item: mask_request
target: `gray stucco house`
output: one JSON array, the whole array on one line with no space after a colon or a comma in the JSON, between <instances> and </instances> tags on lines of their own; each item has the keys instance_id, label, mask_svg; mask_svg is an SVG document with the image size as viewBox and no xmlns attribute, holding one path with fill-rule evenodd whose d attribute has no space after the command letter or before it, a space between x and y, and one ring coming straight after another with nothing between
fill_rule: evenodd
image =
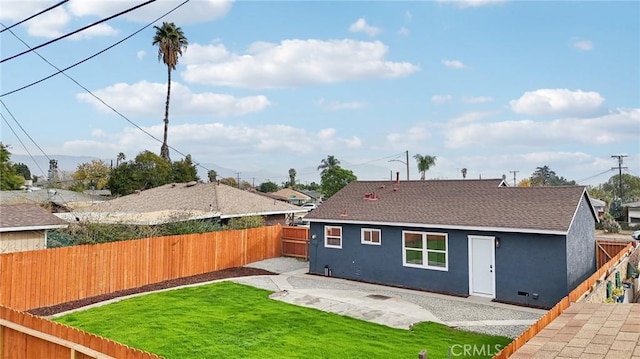
<instances>
[{"instance_id":1,"label":"gray stucco house","mask_svg":"<svg viewBox=\"0 0 640 359\"><path fill-rule=\"evenodd\" d=\"M542 187L509 187L501 179L484 180L370 181L353 181L305 217L310 223L310 273L324 275L326 269L334 277L405 287L462 296L474 295L491 298L497 301L546 308L550 308L595 271L595 224L597 217L584 186Z\"/></svg>"}]
</instances>

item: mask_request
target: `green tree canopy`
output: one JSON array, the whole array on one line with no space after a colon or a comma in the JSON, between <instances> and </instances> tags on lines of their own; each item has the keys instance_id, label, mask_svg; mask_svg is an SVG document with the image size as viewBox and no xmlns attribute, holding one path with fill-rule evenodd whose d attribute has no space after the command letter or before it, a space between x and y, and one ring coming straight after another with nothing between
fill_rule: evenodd
<instances>
[{"instance_id":1,"label":"green tree canopy","mask_svg":"<svg viewBox=\"0 0 640 359\"><path fill-rule=\"evenodd\" d=\"M340 162L335 156L331 155L329 155L326 159L322 159L320 164L317 168L317 170L321 171L321 176L323 176L326 172L328 170L340 164Z\"/></svg>"},{"instance_id":2,"label":"green tree canopy","mask_svg":"<svg viewBox=\"0 0 640 359\"><path fill-rule=\"evenodd\" d=\"M89 189L92 187L96 189L102 189L106 187L108 183L111 170L105 162L101 160L95 160L79 164L72 176L74 180L79 180L82 184L79 189Z\"/></svg>"},{"instance_id":3,"label":"green tree canopy","mask_svg":"<svg viewBox=\"0 0 640 359\"><path fill-rule=\"evenodd\" d=\"M218 176L217 171L213 170L209 170L207 174L208 178L211 183L216 181Z\"/></svg>"},{"instance_id":4,"label":"green tree canopy","mask_svg":"<svg viewBox=\"0 0 640 359\"><path fill-rule=\"evenodd\" d=\"M200 180L198 176L196 166L193 164L192 159L190 154L187 154L183 160L173 162L171 175L174 182L180 183L184 183L194 181L198 181Z\"/></svg>"},{"instance_id":5,"label":"green tree canopy","mask_svg":"<svg viewBox=\"0 0 640 359\"><path fill-rule=\"evenodd\" d=\"M265 193L274 192L278 191L279 188L277 184L271 181L266 181L268 182L264 182L259 185L259 191Z\"/></svg>"},{"instance_id":6,"label":"green tree canopy","mask_svg":"<svg viewBox=\"0 0 640 359\"><path fill-rule=\"evenodd\" d=\"M337 165L325 170L321 178L321 182L320 189L324 196L328 198L335 194L349 183L358 179L351 170L344 169Z\"/></svg>"},{"instance_id":7,"label":"green tree canopy","mask_svg":"<svg viewBox=\"0 0 640 359\"><path fill-rule=\"evenodd\" d=\"M25 179L30 179L32 178L30 170L26 164L22 163L18 163L13 165L17 174L21 176Z\"/></svg>"},{"instance_id":8,"label":"green tree canopy","mask_svg":"<svg viewBox=\"0 0 640 359\"><path fill-rule=\"evenodd\" d=\"M18 174L14 165L10 161L10 153L7 146L0 142L0 190L15 190L20 188L24 183L24 178Z\"/></svg>"},{"instance_id":9,"label":"green tree canopy","mask_svg":"<svg viewBox=\"0 0 640 359\"><path fill-rule=\"evenodd\" d=\"M576 182L572 180L570 181L562 177L557 176L555 172L549 168L550 167L546 165L541 167L537 167L533 173L530 178L530 182L531 186L553 186L572 185L576 185Z\"/></svg>"},{"instance_id":10,"label":"green tree canopy","mask_svg":"<svg viewBox=\"0 0 640 359\"><path fill-rule=\"evenodd\" d=\"M289 180L288 185L292 188L296 188L296 177L297 173L295 169L294 168L290 168L288 172L289 178Z\"/></svg>"},{"instance_id":11,"label":"green tree canopy","mask_svg":"<svg viewBox=\"0 0 640 359\"><path fill-rule=\"evenodd\" d=\"M436 156L434 156L417 154L413 156L415 160L416 160L418 169L421 175L421 180L425 180L426 172L427 171L433 166L434 166L437 159ZM466 170L464 175L466 176Z\"/></svg>"}]
</instances>

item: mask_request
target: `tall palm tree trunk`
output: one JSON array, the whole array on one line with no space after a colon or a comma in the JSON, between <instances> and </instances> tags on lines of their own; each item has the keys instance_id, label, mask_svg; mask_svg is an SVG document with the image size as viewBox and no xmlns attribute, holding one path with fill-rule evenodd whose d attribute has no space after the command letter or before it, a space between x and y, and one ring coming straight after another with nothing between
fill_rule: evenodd
<instances>
[{"instance_id":1,"label":"tall palm tree trunk","mask_svg":"<svg viewBox=\"0 0 640 359\"><path fill-rule=\"evenodd\" d=\"M168 133L169 113L170 94L171 88L171 66L167 66L168 72L167 95L166 100L164 122L164 128L163 143L161 147L160 156L164 159L170 162L169 148L167 142Z\"/></svg>"}]
</instances>

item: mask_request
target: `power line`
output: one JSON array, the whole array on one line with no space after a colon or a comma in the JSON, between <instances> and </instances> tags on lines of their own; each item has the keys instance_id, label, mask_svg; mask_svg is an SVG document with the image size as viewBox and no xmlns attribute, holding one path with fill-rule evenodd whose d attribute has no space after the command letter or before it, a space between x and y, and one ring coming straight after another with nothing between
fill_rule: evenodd
<instances>
[{"instance_id":1,"label":"power line","mask_svg":"<svg viewBox=\"0 0 640 359\"><path fill-rule=\"evenodd\" d=\"M47 8L41 11L22 20L0 31L0 33L1 33L12 28L32 19L42 14L52 10L68 2L70 0L64 0Z\"/></svg>"},{"instance_id":2,"label":"power line","mask_svg":"<svg viewBox=\"0 0 640 359\"><path fill-rule=\"evenodd\" d=\"M516 170L512 170L508 172L513 173L513 185L515 188L516 184L516 174L521 171Z\"/></svg>"},{"instance_id":3,"label":"power line","mask_svg":"<svg viewBox=\"0 0 640 359\"><path fill-rule=\"evenodd\" d=\"M48 160L52 160L51 159L42 149L35 141L27 132L22 126L9 109L3 100L0 99L0 102L7 112L20 128L31 141L43 154Z\"/></svg>"},{"instance_id":4,"label":"power line","mask_svg":"<svg viewBox=\"0 0 640 359\"><path fill-rule=\"evenodd\" d=\"M617 159L618 165L617 167L619 172L619 198L621 199L623 198L622 179L622 168L627 169L627 167L623 167L623 159L629 156L625 155L612 155L611 158L613 158ZM613 167L612 170L616 169L616 167Z\"/></svg>"},{"instance_id":5,"label":"power line","mask_svg":"<svg viewBox=\"0 0 640 359\"><path fill-rule=\"evenodd\" d=\"M28 149L21 139L11 125L7 120L4 115L0 112L0 116L7 125L11 131L20 143L27 153L32 160L36 165L44 177L45 173Z\"/></svg>"},{"instance_id":6,"label":"power line","mask_svg":"<svg viewBox=\"0 0 640 359\"><path fill-rule=\"evenodd\" d=\"M20 91L45 81L51 78L60 74L65 71L83 63L105 52L127 40L141 32L155 23L164 17L170 14L190 1L191 0L185 0L180 4L175 7L154 20L126 37L118 41L106 48L84 59L41 79L24 86L2 94L0 94L0 98ZM12 35L22 42L25 46L30 47L12 31L10 31ZM1 22L0 25L5 26Z\"/></svg>"},{"instance_id":7,"label":"power line","mask_svg":"<svg viewBox=\"0 0 640 359\"><path fill-rule=\"evenodd\" d=\"M575 182L578 183L582 183L586 181L602 175L607 173L611 171L611 169L607 169L609 170L606 170L597 174L581 179Z\"/></svg>"},{"instance_id":8,"label":"power line","mask_svg":"<svg viewBox=\"0 0 640 359\"><path fill-rule=\"evenodd\" d=\"M3 63L9 60L16 58L25 54L31 52L55 42L97 25L110 20L117 17L125 14L142 7L157 1L158 0L149 0L146 2L138 5L98 21L66 34L29 49L17 54L4 59L0 60L0 63Z\"/></svg>"}]
</instances>

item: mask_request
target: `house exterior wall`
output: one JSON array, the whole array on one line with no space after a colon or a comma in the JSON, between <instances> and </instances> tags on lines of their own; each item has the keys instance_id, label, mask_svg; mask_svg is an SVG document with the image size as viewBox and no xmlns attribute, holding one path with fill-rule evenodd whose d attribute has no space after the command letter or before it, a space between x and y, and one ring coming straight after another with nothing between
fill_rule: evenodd
<instances>
[{"instance_id":1,"label":"house exterior wall","mask_svg":"<svg viewBox=\"0 0 640 359\"><path fill-rule=\"evenodd\" d=\"M567 286L569 291L572 290L590 276L596 271L596 259L595 220L592 215L586 197L583 196L571 226L567 235L567 246L566 250L567 262Z\"/></svg>"},{"instance_id":2,"label":"house exterior wall","mask_svg":"<svg viewBox=\"0 0 640 359\"><path fill-rule=\"evenodd\" d=\"M567 294L566 275L565 240L564 236L491 232L485 231L467 231L431 228L420 228L364 225L364 228L381 229L381 245L361 244L361 225L327 224L342 227L342 249L326 248L324 244L324 223L313 222L310 226L310 272L323 275L325 264L331 268L332 276L350 279L466 296L469 292L469 272L468 235L491 236L500 237L500 248L495 248L495 258L496 300L501 301L541 307L551 307ZM444 271L403 266L402 245L402 230L443 233L448 234L448 270ZM529 295L518 295L518 291ZM534 293L538 295L534 300Z\"/></svg>"},{"instance_id":3,"label":"house exterior wall","mask_svg":"<svg viewBox=\"0 0 640 359\"><path fill-rule=\"evenodd\" d=\"M629 207L628 210L628 223L636 226L640 225L640 207Z\"/></svg>"},{"instance_id":4,"label":"house exterior wall","mask_svg":"<svg viewBox=\"0 0 640 359\"><path fill-rule=\"evenodd\" d=\"M46 248L46 233L43 229L38 231L30 231L8 232L0 232L0 253L6 253L44 249Z\"/></svg>"}]
</instances>

